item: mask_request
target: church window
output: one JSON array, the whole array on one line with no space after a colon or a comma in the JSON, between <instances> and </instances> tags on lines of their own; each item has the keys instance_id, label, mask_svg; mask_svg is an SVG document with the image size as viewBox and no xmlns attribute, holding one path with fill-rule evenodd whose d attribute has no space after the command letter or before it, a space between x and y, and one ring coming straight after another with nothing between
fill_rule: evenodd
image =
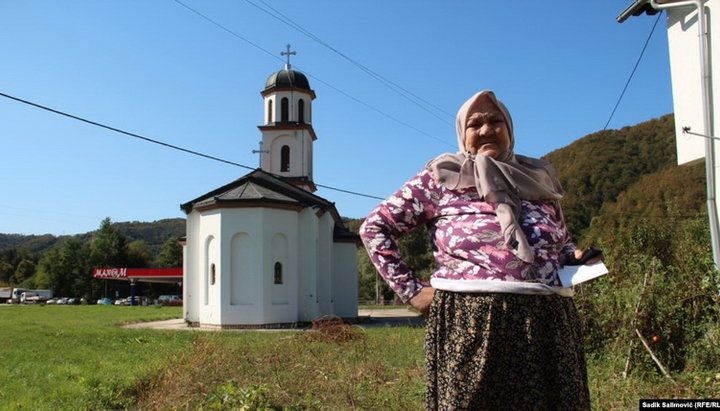
<instances>
[{"instance_id":1,"label":"church window","mask_svg":"<svg viewBox=\"0 0 720 411\"><path fill-rule=\"evenodd\" d=\"M283 97L281 101L281 122L286 124L289 120L289 101L287 97Z\"/></svg>"},{"instance_id":2,"label":"church window","mask_svg":"<svg viewBox=\"0 0 720 411\"><path fill-rule=\"evenodd\" d=\"M283 284L282 268L282 264L280 262L276 262L274 266L274 284Z\"/></svg>"},{"instance_id":3,"label":"church window","mask_svg":"<svg viewBox=\"0 0 720 411\"><path fill-rule=\"evenodd\" d=\"M284 144L281 148L281 164L280 171L283 172L287 172L289 171L290 161L290 150L289 146L285 145Z\"/></svg>"},{"instance_id":4,"label":"church window","mask_svg":"<svg viewBox=\"0 0 720 411\"><path fill-rule=\"evenodd\" d=\"M304 100L302 99L301 98L298 102L298 121L299 123L303 124L305 123L304 118Z\"/></svg>"},{"instance_id":5,"label":"church window","mask_svg":"<svg viewBox=\"0 0 720 411\"><path fill-rule=\"evenodd\" d=\"M273 114L272 109L273 111L273 102L272 100L268 100L268 105L267 122L268 124L272 123Z\"/></svg>"},{"instance_id":6,"label":"church window","mask_svg":"<svg viewBox=\"0 0 720 411\"><path fill-rule=\"evenodd\" d=\"M212 263L210 269L211 269L210 284L213 285L215 284L216 280L216 267L214 263Z\"/></svg>"}]
</instances>

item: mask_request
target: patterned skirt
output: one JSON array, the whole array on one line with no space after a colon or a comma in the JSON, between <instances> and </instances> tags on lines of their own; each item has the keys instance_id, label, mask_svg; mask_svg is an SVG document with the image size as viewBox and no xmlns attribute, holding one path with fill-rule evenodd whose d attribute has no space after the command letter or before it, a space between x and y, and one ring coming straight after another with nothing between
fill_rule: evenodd
<instances>
[{"instance_id":1,"label":"patterned skirt","mask_svg":"<svg viewBox=\"0 0 720 411\"><path fill-rule=\"evenodd\" d=\"M572 299L555 295L528 295L493 293L460 293L436 290L428 319L425 346L428 384L425 407L430 410L492 410L515 409L550 410L590 410L590 403L580 321Z\"/></svg>"}]
</instances>

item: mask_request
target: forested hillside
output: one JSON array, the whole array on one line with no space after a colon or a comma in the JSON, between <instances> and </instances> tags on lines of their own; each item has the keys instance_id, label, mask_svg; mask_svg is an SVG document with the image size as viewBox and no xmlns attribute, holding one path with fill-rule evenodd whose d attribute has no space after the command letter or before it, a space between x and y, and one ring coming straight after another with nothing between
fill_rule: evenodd
<instances>
[{"instance_id":1,"label":"forested hillside","mask_svg":"<svg viewBox=\"0 0 720 411\"><path fill-rule=\"evenodd\" d=\"M561 149L552 152L543 157L554 164L566 193L562 201L567 223L576 238L580 238L590 225L592 219L599 214L604 202L614 202L622 192L628 189L645 175L655 173L670 167L676 167L676 153L674 137L674 117L670 114L663 117L620 129L601 131L584 137ZM645 183L654 184L652 178Z\"/></svg>"},{"instance_id":2,"label":"forested hillside","mask_svg":"<svg viewBox=\"0 0 720 411\"><path fill-rule=\"evenodd\" d=\"M185 220L180 218L166 219L151 222L122 222L112 223L131 241L142 240L147 244L152 254L157 254L164 242L170 237L180 237L185 235ZM69 236L55 236L50 234L40 235L0 234L0 250L17 249L34 253L41 254L50 249L62 239L74 238L83 242L90 240L96 231Z\"/></svg>"}]
</instances>

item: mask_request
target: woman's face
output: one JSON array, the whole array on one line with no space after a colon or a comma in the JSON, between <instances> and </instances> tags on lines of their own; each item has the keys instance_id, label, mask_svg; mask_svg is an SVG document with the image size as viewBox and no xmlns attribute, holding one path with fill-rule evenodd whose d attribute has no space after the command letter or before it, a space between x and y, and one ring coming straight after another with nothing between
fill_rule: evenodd
<instances>
[{"instance_id":1,"label":"woman's face","mask_svg":"<svg viewBox=\"0 0 720 411\"><path fill-rule=\"evenodd\" d=\"M510 149L510 140L508 128L503 115L500 111L490 99L486 97L478 100L470 109L466 120L465 141L464 140L465 150L473 154L477 154L489 156L495 159L501 154Z\"/></svg>"}]
</instances>

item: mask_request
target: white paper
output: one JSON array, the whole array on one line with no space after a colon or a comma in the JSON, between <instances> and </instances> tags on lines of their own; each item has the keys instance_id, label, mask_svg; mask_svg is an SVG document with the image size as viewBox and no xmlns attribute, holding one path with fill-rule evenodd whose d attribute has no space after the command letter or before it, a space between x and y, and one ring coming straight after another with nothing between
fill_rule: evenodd
<instances>
[{"instance_id":1,"label":"white paper","mask_svg":"<svg viewBox=\"0 0 720 411\"><path fill-rule=\"evenodd\" d=\"M558 271L559 277L563 287L569 287L588 281L606 274L609 272L609 271L602 261L590 265L586 264L582 265L566 266Z\"/></svg>"}]
</instances>

